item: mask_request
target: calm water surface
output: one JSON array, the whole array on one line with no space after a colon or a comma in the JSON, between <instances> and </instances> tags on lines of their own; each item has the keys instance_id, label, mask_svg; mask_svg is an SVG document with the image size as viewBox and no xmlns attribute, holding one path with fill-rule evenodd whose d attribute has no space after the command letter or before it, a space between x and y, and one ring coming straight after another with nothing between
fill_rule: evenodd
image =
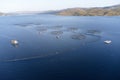
<instances>
[{"instance_id":1,"label":"calm water surface","mask_svg":"<svg viewBox=\"0 0 120 80\"><path fill-rule=\"evenodd\" d=\"M0 72L0 79L3 80L120 80L120 41L119 43L120 37L120 17L115 16L113 17L86 17L64 16L58 16L45 14L41 14L39 15L26 15L8 16L4 16L0 17ZM9 42L14 39L15 39L19 41L19 45L13 45ZM112 44L104 44L104 40L112 40Z\"/></svg>"}]
</instances>

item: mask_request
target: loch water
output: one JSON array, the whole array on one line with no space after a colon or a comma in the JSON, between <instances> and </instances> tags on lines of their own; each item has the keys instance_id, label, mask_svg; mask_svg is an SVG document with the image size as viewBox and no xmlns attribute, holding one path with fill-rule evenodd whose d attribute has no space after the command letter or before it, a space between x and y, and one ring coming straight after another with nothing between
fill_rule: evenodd
<instances>
[{"instance_id":1,"label":"loch water","mask_svg":"<svg viewBox=\"0 0 120 80\"><path fill-rule=\"evenodd\" d=\"M92 16L94 17L88 16L61 16L46 14L34 14L30 15L23 15L1 16L0 19L0 80L120 80L120 17L118 16L114 16L110 17L106 16ZM18 40L19 44L15 45L11 44L11 40ZM113 42L110 44L105 44L104 41L106 40L110 40Z\"/></svg>"}]
</instances>

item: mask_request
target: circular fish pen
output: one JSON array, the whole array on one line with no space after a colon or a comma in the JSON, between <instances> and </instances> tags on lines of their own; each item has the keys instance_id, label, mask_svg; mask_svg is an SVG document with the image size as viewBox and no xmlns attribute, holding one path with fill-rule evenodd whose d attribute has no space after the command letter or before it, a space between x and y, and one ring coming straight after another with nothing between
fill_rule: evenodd
<instances>
[{"instance_id":1,"label":"circular fish pen","mask_svg":"<svg viewBox=\"0 0 120 80\"><path fill-rule=\"evenodd\" d=\"M44 32L47 31L47 28L43 28L39 27L40 28L36 28L36 31Z\"/></svg>"},{"instance_id":2,"label":"circular fish pen","mask_svg":"<svg viewBox=\"0 0 120 80\"><path fill-rule=\"evenodd\" d=\"M58 30L63 28L63 26L59 25L57 26L50 27L52 28L50 29Z\"/></svg>"},{"instance_id":3,"label":"circular fish pen","mask_svg":"<svg viewBox=\"0 0 120 80\"><path fill-rule=\"evenodd\" d=\"M75 34L71 36L72 39L79 40L85 39L87 37L83 34Z\"/></svg>"},{"instance_id":4,"label":"circular fish pen","mask_svg":"<svg viewBox=\"0 0 120 80\"><path fill-rule=\"evenodd\" d=\"M51 34L54 35L59 35L63 34L63 31L52 31Z\"/></svg>"},{"instance_id":5,"label":"circular fish pen","mask_svg":"<svg viewBox=\"0 0 120 80\"><path fill-rule=\"evenodd\" d=\"M99 30L89 30L88 29L87 34L91 34L95 35L96 34L100 34L102 32Z\"/></svg>"},{"instance_id":6,"label":"circular fish pen","mask_svg":"<svg viewBox=\"0 0 120 80\"><path fill-rule=\"evenodd\" d=\"M71 32L75 32L80 29L76 27L71 27L66 29Z\"/></svg>"}]
</instances>

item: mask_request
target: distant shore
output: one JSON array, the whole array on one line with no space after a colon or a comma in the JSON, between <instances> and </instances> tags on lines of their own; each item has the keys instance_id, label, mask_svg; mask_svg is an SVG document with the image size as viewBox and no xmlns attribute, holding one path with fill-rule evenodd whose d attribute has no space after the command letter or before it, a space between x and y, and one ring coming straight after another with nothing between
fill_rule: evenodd
<instances>
[{"instance_id":1,"label":"distant shore","mask_svg":"<svg viewBox=\"0 0 120 80\"><path fill-rule=\"evenodd\" d=\"M120 16L120 5L116 5L112 6L104 7L100 7L86 8L71 8L60 10L52 11L54 10L42 12L38 11L32 11L17 13L18 12L12 13L4 13L0 12L0 16L14 15L21 14L51 14L65 16Z\"/></svg>"},{"instance_id":2,"label":"distant shore","mask_svg":"<svg viewBox=\"0 0 120 80\"><path fill-rule=\"evenodd\" d=\"M116 5L112 6L104 7L100 7L86 8L70 8L56 11L48 11L44 13L47 13L59 15L66 16L120 16L120 5Z\"/></svg>"}]
</instances>

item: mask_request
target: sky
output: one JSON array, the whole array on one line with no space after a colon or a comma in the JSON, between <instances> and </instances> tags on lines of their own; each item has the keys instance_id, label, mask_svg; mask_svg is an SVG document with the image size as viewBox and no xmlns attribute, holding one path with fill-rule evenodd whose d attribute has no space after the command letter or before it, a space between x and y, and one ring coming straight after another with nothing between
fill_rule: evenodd
<instances>
[{"instance_id":1,"label":"sky","mask_svg":"<svg viewBox=\"0 0 120 80\"><path fill-rule=\"evenodd\" d=\"M42 11L53 10L57 10L69 8L80 7L100 7L109 6L113 5L120 4L120 0L0 0L0 12L9 12L24 11Z\"/></svg>"}]
</instances>

